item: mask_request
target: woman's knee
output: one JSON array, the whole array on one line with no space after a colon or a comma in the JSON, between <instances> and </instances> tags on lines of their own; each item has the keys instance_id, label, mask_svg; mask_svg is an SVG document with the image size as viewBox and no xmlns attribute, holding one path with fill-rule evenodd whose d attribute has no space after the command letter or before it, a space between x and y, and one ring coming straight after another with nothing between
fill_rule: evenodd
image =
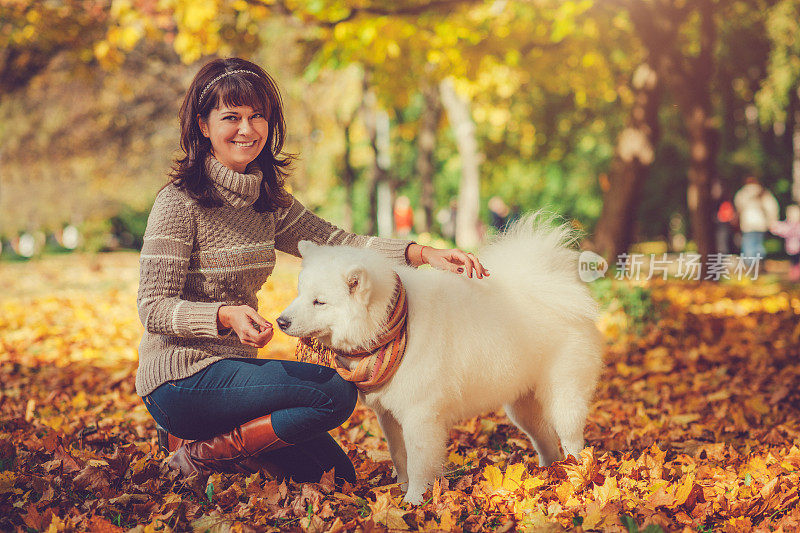
<instances>
[{"instance_id":1,"label":"woman's knee","mask_svg":"<svg viewBox=\"0 0 800 533\"><path fill-rule=\"evenodd\" d=\"M337 375L332 378L331 386L332 386L331 396L334 400L333 405L333 411L331 415L333 420L337 426L345 422L350 416L354 410L358 397L358 393L354 384Z\"/></svg>"}]
</instances>

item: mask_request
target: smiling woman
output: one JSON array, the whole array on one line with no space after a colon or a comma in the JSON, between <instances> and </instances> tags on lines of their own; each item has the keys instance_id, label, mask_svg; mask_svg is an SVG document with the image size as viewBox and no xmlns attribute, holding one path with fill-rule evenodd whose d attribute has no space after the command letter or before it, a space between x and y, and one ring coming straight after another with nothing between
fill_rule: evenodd
<instances>
[{"instance_id":1,"label":"smiling woman","mask_svg":"<svg viewBox=\"0 0 800 533\"><path fill-rule=\"evenodd\" d=\"M291 156L282 153L285 131L280 96L272 79L259 66L238 58L212 60L197 73L180 109L182 158L177 160L169 183L159 191L148 220L140 259L139 314L145 329L139 348L136 389L158 425L159 443L172 454L169 464L186 475L207 475L214 471L249 472L264 470L303 481L318 481L322 474L334 468L336 479L354 481L355 471L347 456L327 432L346 420L355 406L356 388L331 368L294 361L257 359L258 351L273 338L272 324L258 313L256 294L272 272L277 249L298 256L299 241L373 248L398 263L417 266L423 263L480 277L486 273L475 258L459 250L437 250L408 241L351 235L316 216L287 192L283 184Z\"/></svg>"}]
</instances>

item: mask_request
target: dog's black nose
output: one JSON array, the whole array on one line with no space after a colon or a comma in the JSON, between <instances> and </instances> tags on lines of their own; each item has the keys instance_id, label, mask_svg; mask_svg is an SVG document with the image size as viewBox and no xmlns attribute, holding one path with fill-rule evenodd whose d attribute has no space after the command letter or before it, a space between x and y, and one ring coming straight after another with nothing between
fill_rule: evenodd
<instances>
[{"instance_id":1,"label":"dog's black nose","mask_svg":"<svg viewBox=\"0 0 800 533\"><path fill-rule=\"evenodd\" d=\"M282 317L278 317L276 321L280 329L285 331L291 324L291 321L286 319Z\"/></svg>"}]
</instances>

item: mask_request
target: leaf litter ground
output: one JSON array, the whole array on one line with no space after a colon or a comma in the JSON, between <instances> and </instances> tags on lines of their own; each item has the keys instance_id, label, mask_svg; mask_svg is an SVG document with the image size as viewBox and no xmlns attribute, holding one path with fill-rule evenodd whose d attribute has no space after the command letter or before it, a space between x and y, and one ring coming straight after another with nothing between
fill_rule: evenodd
<instances>
[{"instance_id":1,"label":"leaf litter ground","mask_svg":"<svg viewBox=\"0 0 800 533\"><path fill-rule=\"evenodd\" d=\"M2 265L0 280L0 531L375 531L398 530L491 531L750 531L791 531L799 529L798 487L800 480L800 289L768 281L746 284L655 282L646 286L660 313L635 329L619 307L606 310L599 325L606 335L605 368L586 428L587 447L580 456L542 469L525 437L499 411L465 421L451 430L447 476L433 487L424 506L406 506L391 476L391 463L375 417L361 405L334 435L351 455L359 475L358 483L337 493L328 475L317 483L281 483L264 475L213 475L206 484L182 482L166 465L155 444L154 424L134 390L137 343L142 330L136 312L137 254L120 253L95 256L56 256L29 263ZM271 321L293 297L298 262L282 255L279 270L259 293L260 311ZM260 356L290 358L294 340L279 334Z\"/></svg>"}]
</instances>

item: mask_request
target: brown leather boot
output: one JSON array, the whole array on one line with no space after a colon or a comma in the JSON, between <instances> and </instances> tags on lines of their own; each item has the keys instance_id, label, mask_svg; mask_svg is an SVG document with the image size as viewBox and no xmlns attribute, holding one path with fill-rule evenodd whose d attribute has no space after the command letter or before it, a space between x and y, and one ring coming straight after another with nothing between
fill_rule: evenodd
<instances>
[{"instance_id":1,"label":"brown leather boot","mask_svg":"<svg viewBox=\"0 0 800 533\"><path fill-rule=\"evenodd\" d=\"M158 446L161 451L168 455L168 454L173 452L186 443L193 441L179 438L167 432L167 430L160 425L156 425L158 441Z\"/></svg>"},{"instance_id":2,"label":"brown leather boot","mask_svg":"<svg viewBox=\"0 0 800 533\"><path fill-rule=\"evenodd\" d=\"M224 434L202 441L185 442L172 456L168 463L171 468L179 469L184 476L188 477L195 473L204 478L214 472L245 473L249 474L261 470L269 470L263 461L259 459L259 454L290 445L277 437L272 427L271 415L266 415L243 424Z\"/></svg>"}]
</instances>

